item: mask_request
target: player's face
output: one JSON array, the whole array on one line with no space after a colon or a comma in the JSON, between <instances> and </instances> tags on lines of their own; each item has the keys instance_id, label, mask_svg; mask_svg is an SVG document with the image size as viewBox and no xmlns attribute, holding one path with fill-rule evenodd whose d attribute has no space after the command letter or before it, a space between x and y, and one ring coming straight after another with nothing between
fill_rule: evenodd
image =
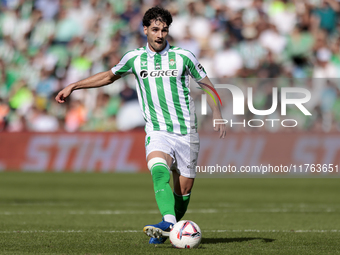
<instances>
[{"instance_id":1,"label":"player's face","mask_svg":"<svg viewBox=\"0 0 340 255\"><path fill-rule=\"evenodd\" d=\"M168 34L169 28L165 23L158 20L152 20L152 21L149 27L144 26L144 32L147 37L147 40L151 50L156 52L160 52L161 51L165 48L166 44L166 39Z\"/></svg>"}]
</instances>

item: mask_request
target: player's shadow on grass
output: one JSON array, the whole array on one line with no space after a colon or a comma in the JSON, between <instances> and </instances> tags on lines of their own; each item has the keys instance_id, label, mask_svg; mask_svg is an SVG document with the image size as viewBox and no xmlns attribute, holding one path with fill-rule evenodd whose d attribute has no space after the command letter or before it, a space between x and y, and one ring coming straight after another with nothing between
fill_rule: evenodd
<instances>
[{"instance_id":1,"label":"player's shadow on grass","mask_svg":"<svg viewBox=\"0 0 340 255\"><path fill-rule=\"evenodd\" d=\"M244 237L246 238L202 238L201 244L210 244L225 243L238 242L242 242L254 240L261 240L266 243L275 241L275 239L266 238L254 237L248 237L250 238Z\"/></svg>"}]
</instances>

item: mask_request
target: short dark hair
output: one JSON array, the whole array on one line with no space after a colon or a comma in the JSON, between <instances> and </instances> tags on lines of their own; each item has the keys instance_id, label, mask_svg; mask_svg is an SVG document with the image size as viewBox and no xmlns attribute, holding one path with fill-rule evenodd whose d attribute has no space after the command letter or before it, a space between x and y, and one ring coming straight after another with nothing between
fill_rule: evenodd
<instances>
[{"instance_id":1,"label":"short dark hair","mask_svg":"<svg viewBox=\"0 0 340 255\"><path fill-rule=\"evenodd\" d=\"M172 17L169 11L158 6L156 6L147 10L143 18L143 26L149 27L151 23L152 20L164 22L165 22L169 27L172 22Z\"/></svg>"}]
</instances>

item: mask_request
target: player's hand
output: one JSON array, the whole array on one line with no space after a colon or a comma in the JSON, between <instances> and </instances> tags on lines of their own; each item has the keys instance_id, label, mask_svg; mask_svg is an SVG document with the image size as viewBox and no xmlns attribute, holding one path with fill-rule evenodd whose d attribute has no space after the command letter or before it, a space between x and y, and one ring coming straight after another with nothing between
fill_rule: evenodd
<instances>
[{"instance_id":1,"label":"player's hand","mask_svg":"<svg viewBox=\"0 0 340 255\"><path fill-rule=\"evenodd\" d=\"M59 103L64 103L66 98L71 94L72 90L72 87L71 89L69 85L68 87L67 87L60 91L56 97L55 96L55 100Z\"/></svg>"},{"instance_id":2,"label":"player's hand","mask_svg":"<svg viewBox=\"0 0 340 255\"><path fill-rule=\"evenodd\" d=\"M225 138L226 134L227 128L226 124L216 124L214 128L214 131L219 131L219 138ZM213 119L222 119L221 113L219 112L213 112Z\"/></svg>"}]
</instances>

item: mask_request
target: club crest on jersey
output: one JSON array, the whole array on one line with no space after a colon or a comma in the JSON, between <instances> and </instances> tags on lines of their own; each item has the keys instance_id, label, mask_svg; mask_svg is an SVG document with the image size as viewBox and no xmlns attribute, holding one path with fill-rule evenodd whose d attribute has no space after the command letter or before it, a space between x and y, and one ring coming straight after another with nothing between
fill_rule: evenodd
<instances>
[{"instance_id":1,"label":"club crest on jersey","mask_svg":"<svg viewBox=\"0 0 340 255\"><path fill-rule=\"evenodd\" d=\"M160 77L177 77L178 73L178 70L173 69L171 70L156 70L148 72L147 70L142 70L139 75L143 79L147 78L148 76L151 77L157 78Z\"/></svg>"},{"instance_id":2,"label":"club crest on jersey","mask_svg":"<svg viewBox=\"0 0 340 255\"><path fill-rule=\"evenodd\" d=\"M174 59L170 59L169 63L171 66L175 65L176 61L175 63Z\"/></svg>"}]
</instances>

